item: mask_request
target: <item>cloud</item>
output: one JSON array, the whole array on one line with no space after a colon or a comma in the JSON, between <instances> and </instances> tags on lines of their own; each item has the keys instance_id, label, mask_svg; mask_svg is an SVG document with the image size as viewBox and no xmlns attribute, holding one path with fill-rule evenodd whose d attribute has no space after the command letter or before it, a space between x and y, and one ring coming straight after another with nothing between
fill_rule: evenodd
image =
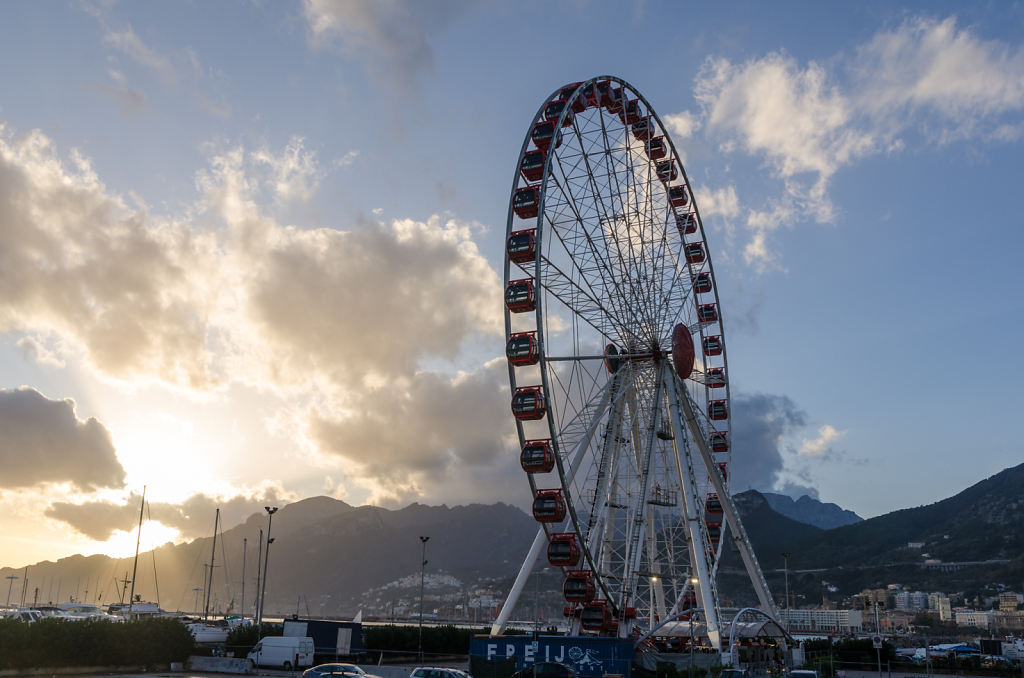
<instances>
[{"instance_id":1,"label":"cloud","mask_svg":"<svg viewBox=\"0 0 1024 678\"><path fill-rule=\"evenodd\" d=\"M182 538L187 540L209 535L212 530L213 517L217 508L221 509L221 522L225 530L244 521L251 515L261 512L264 505L282 505L296 500L295 494L284 492L278 485L267 485L232 496L211 496L199 493L189 497L181 503L148 502L147 518L177 530ZM81 503L55 502L46 510L46 516L66 523L80 533L97 541L105 541L119 531L128 532L136 527L139 515L140 495L132 493L122 502L104 500Z\"/></svg>"},{"instance_id":2,"label":"cloud","mask_svg":"<svg viewBox=\"0 0 1024 678\"><path fill-rule=\"evenodd\" d=\"M463 473L467 467L487 466L513 456L515 430L508 412L507 373L503 357L476 372L449 377L432 373L420 373L385 388L376 389L366 394L341 417L315 413L310 422L310 433L320 449L344 458L355 468L354 476L375 480L380 489L374 501L404 501L422 497L430 488L450 475Z\"/></svg>"},{"instance_id":3,"label":"cloud","mask_svg":"<svg viewBox=\"0 0 1024 678\"><path fill-rule=\"evenodd\" d=\"M278 395L278 412L312 412L335 427L315 438L311 453L322 460L349 460L360 481L387 496L431 491L398 476L391 466L357 463L364 422L377 422L395 403L405 421L416 422L416 435L393 434L387 452L396 460L407 460L419 483L438 478L426 457L441 449L456 463L489 463L499 446L493 436L508 421L485 417L482 403L498 403L495 412L505 413L491 367L456 373L455 366L473 340L493 341L496 353L503 332L500 278L473 241L481 226L433 216L424 220L358 221L344 229L283 227L265 213L262 205L313 194L321 176L317 162L296 138L282 151L233 147L210 156L209 167L197 174L198 199L182 217L158 217L110 192L80 154L63 159L43 133L33 132L20 138L0 134L0 287L0 331L16 335L25 354L50 364L84 364L100 377L128 389L144 384L166 387L193 398L217 396L236 383ZM458 408L479 414L462 422L428 394L435 387ZM436 444L422 445L427 430Z\"/></svg>"},{"instance_id":4,"label":"cloud","mask_svg":"<svg viewBox=\"0 0 1024 678\"><path fill-rule=\"evenodd\" d=\"M0 389L0 489L23 488L44 483L68 483L81 490L93 490L101 488L118 488L124 485L125 472L118 460L108 430L93 417L83 421L76 416L74 400L51 400L32 388L24 387L14 390Z\"/></svg>"},{"instance_id":5,"label":"cloud","mask_svg":"<svg viewBox=\"0 0 1024 678\"><path fill-rule=\"evenodd\" d=\"M675 138L689 138L700 127L701 123L699 116L689 111L684 111L679 113L666 115L663 119L670 134Z\"/></svg>"},{"instance_id":6,"label":"cloud","mask_svg":"<svg viewBox=\"0 0 1024 678\"><path fill-rule=\"evenodd\" d=\"M305 0L304 13L312 35L312 43L318 47L336 41L343 53L355 56L361 60L372 80L385 82L393 87L407 89L414 85L416 78L433 68L434 57L429 38L430 32L441 28L471 5L464 0L442 0L425 4L400 0Z\"/></svg>"},{"instance_id":7,"label":"cloud","mask_svg":"<svg viewBox=\"0 0 1024 678\"><path fill-rule=\"evenodd\" d=\"M763 160L781 185L780 193L760 207L745 209L749 239L742 252L748 264L760 272L783 268L771 234L782 227L791 228L802 221L829 222L836 220L837 209L829 197L828 187L838 171L872 155L900 152L915 137L928 144L974 139L1001 142L1024 137L1024 48L999 41L985 41L950 19L913 18L892 29L882 30L850 54L840 54L824 63L801 63L784 52L775 52L737 64L723 58L709 58L697 76L694 91L701 108L700 120L681 125L680 133L690 133L699 127L727 153L743 153Z\"/></svg>"},{"instance_id":8,"label":"cloud","mask_svg":"<svg viewBox=\"0 0 1024 678\"><path fill-rule=\"evenodd\" d=\"M177 71L168 58L149 47L143 42L130 26L122 31L108 30L104 37L105 41L141 65L154 71L168 84L177 84L179 77Z\"/></svg>"},{"instance_id":9,"label":"cloud","mask_svg":"<svg viewBox=\"0 0 1024 678\"><path fill-rule=\"evenodd\" d=\"M780 475L784 470L784 462L781 451L783 439L805 426L806 415L790 398L781 395L763 394L734 394L732 401L732 462L730 466L730 489L734 494L749 489L771 491L781 480Z\"/></svg>"},{"instance_id":10,"label":"cloud","mask_svg":"<svg viewBox=\"0 0 1024 678\"><path fill-rule=\"evenodd\" d=\"M277 201L286 202L294 200L303 201L308 200L314 193L322 176L322 172L319 168L315 152L306 151L303 137L292 137L283 152L277 156L267 147L252 153L252 161L258 165L266 166L270 173L268 183Z\"/></svg>"},{"instance_id":11,"label":"cloud","mask_svg":"<svg viewBox=\"0 0 1024 678\"><path fill-rule=\"evenodd\" d=\"M800 456L810 458L826 458L836 456L831 445L848 432L845 430L838 430L831 425L825 424L818 429L818 436L813 439L804 438L796 453Z\"/></svg>"},{"instance_id":12,"label":"cloud","mask_svg":"<svg viewBox=\"0 0 1024 678\"><path fill-rule=\"evenodd\" d=\"M115 84L97 83L93 86L97 91L119 104L123 113L127 116L137 114L146 106L147 100L145 92L127 85L124 75L118 71L111 70L110 75Z\"/></svg>"},{"instance_id":13,"label":"cloud","mask_svg":"<svg viewBox=\"0 0 1024 678\"><path fill-rule=\"evenodd\" d=\"M85 159L73 152L68 165L59 158L51 141L37 131L13 140L0 128L0 244L0 331L31 331L69 338L84 349L91 363L102 372L119 379L150 375L170 383L205 388L216 382L206 363L206 327L203 305L196 302L209 294L211 244L179 222L150 218L143 209L130 209L120 197L108 193Z\"/></svg>"}]
</instances>

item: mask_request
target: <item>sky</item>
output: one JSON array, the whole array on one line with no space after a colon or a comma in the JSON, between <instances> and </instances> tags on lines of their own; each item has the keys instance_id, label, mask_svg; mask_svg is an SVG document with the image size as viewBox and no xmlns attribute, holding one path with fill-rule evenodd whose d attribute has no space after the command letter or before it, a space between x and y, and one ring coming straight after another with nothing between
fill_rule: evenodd
<instances>
[{"instance_id":1,"label":"sky","mask_svg":"<svg viewBox=\"0 0 1024 678\"><path fill-rule=\"evenodd\" d=\"M634 84L665 121L684 160L705 225L728 337L733 410L734 487L817 497L868 517L939 500L1022 460L1022 220L1016 199L1024 182L1024 6L1020 3L788 3L343 1L107 2L4 3L0 9L0 566L20 566L77 553L131 554L142 488L151 507L142 547L208 535L218 505L229 527L263 506L324 494L355 504L527 503L530 489L519 467L504 364L501 275L508 199L520 147L537 107L563 84L611 73Z\"/></svg>"}]
</instances>

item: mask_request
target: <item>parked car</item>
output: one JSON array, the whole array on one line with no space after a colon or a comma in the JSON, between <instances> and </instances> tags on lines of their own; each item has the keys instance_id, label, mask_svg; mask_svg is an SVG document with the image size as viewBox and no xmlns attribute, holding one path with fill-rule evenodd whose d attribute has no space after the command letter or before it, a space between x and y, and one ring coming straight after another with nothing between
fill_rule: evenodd
<instances>
[{"instance_id":1,"label":"parked car","mask_svg":"<svg viewBox=\"0 0 1024 678\"><path fill-rule=\"evenodd\" d=\"M818 674L815 670L801 669L795 669L789 672L790 678L818 678Z\"/></svg>"},{"instance_id":2,"label":"parked car","mask_svg":"<svg viewBox=\"0 0 1024 678\"><path fill-rule=\"evenodd\" d=\"M416 667L410 674L410 678L472 678L472 676L466 672L461 670L449 667Z\"/></svg>"},{"instance_id":3,"label":"parked car","mask_svg":"<svg viewBox=\"0 0 1024 678\"><path fill-rule=\"evenodd\" d=\"M565 664L554 662L537 662L512 675L512 678L579 678L578 672L573 668Z\"/></svg>"},{"instance_id":4,"label":"parked car","mask_svg":"<svg viewBox=\"0 0 1024 678\"><path fill-rule=\"evenodd\" d=\"M747 669L733 668L727 668L722 670L719 678L750 678L750 674Z\"/></svg>"},{"instance_id":5,"label":"parked car","mask_svg":"<svg viewBox=\"0 0 1024 678\"><path fill-rule=\"evenodd\" d=\"M358 665L347 663L327 663L312 667L306 670L301 674L302 678L319 678L320 676L341 675L349 676L352 678L379 678L381 677L368 673Z\"/></svg>"}]
</instances>

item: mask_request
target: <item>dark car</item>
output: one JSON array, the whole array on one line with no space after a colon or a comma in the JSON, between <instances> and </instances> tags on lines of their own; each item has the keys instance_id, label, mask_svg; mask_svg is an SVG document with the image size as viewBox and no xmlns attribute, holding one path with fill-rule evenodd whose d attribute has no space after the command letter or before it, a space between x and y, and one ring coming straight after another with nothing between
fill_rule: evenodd
<instances>
[{"instance_id":1,"label":"dark car","mask_svg":"<svg viewBox=\"0 0 1024 678\"><path fill-rule=\"evenodd\" d=\"M514 674L511 678L579 678L579 673L573 668L565 664L554 662L538 662Z\"/></svg>"},{"instance_id":2,"label":"dark car","mask_svg":"<svg viewBox=\"0 0 1024 678\"><path fill-rule=\"evenodd\" d=\"M315 666L307 669L301 674L302 678L320 678L323 676L342 675L346 675L352 678L380 678L367 673L357 665L346 663L329 663Z\"/></svg>"}]
</instances>

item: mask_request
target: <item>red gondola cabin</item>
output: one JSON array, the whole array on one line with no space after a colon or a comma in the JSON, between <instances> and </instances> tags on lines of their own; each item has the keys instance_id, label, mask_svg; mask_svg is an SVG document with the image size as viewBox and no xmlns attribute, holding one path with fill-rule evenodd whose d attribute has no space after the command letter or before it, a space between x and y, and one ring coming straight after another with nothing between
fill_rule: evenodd
<instances>
[{"instance_id":1,"label":"red gondola cabin","mask_svg":"<svg viewBox=\"0 0 1024 678\"><path fill-rule=\"evenodd\" d=\"M671 186L668 191L668 199L671 206L678 207L682 207L687 205L689 198L685 186L681 185Z\"/></svg>"},{"instance_id":2,"label":"red gondola cabin","mask_svg":"<svg viewBox=\"0 0 1024 678\"><path fill-rule=\"evenodd\" d=\"M623 123L627 125L632 125L638 122L642 119L640 104L638 99L632 99L625 102L618 114Z\"/></svg>"},{"instance_id":3,"label":"red gondola cabin","mask_svg":"<svg viewBox=\"0 0 1024 678\"><path fill-rule=\"evenodd\" d=\"M726 386L726 378L724 368L718 367L712 367L707 369L705 383L710 388L721 388Z\"/></svg>"},{"instance_id":4,"label":"red gondola cabin","mask_svg":"<svg viewBox=\"0 0 1024 678\"><path fill-rule=\"evenodd\" d=\"M562 112L567 108L568 102L560 99L549 103L545 108L544 113L545 120L556 121L561 116ZM570 108L569 112L562 121L562 127L566 127L571 125L574 119L574 115Z\"/></svg>"},{"instance_id":5,"label":"red gondola cabin","mask_svg":"<svg viewBox=\"0 0 1024 678\"><path fill-rule=\"evenodd\" d=\"M608 372L613 374L618 371L621 364L621 359L617 357L619 352L614 344L607 344L603 352L604 358L604 365Z\"/></svg>"},{"instance_id":6,"label":"red gondola cabin","mask_svg":"<svg viewBox=\"0 0 1024 678\"><path fill-rule=\"evenodd\" d=\"M536 217L538 213L540 196L540 184L535 184L519 188L515 192L513 198L513 210L518 217L524 219L531 219Z\"/></svg>"},{"instance_id":7,"label":"red gondola cabin","mask_svg":"<svg viewBox=\"0 0 1024 678\"><path fill-rule=\"evenodd\" d=\"M652 138L645 143L645 152L650 159L655 160L664 158L667 152L667 145L664 138L660 136ZM672 202L671 189L669 197L670 203Z\"/></svg>"},{"instance_id":8,"label":"red gondola cabin","mask_svg":"<svg viewBox=\"0 0 1024 678\"><path fill-rule=\"evenodd\" d=\"M535 520L542 523L559 522L565 520L566 510L566 504L561 489L548 489L546 490L538 490L534 498L532 510Z\"/></svg>"},{"instance_id":9,"label":"red gondola cabin","mask_svg":"<svg viewBox=\"0 0 1024 678\"><path fill-rule=\"evenodd\" d=\"M595 107L600 105L599 96L597 92L596 85L593 81L582 88L580 95L580 98L584 103L586 107Z\"/></svg>"},{"instance_id":10,"label":"red gondola cabin","mask_svg":"<svg viewBox=\"0 0 1024 678\"><path fill-rule=\"evenodd\" d=\"M572 603L586 603L593 599L596 589L591 573L587 570L580 570L576 571L570 571L567 575L563 583L563 595L566 601Z\"/></svg>"},{"instance_id":11,"label":"red gondola cabin","mask_svg":"<svg viewBox=\"0 0 1024 678\"><path fill-rule=\"evenodd\" d=\"M612 85L607 96L604 100L603 104L607 111L611 113L617 113L621 111L624 99L623 87L613 86Z\"/></svg>"},{"instance_id":12,"label":"red gondola cabin","mask_svg":"<svg viewBox=\"0 0 1024 678\"><path fill-rule=\"evenodd\" d=\"M698 226L696 216L691 213L681 215L676 218L676 225L681 235L688 235L696 232Z\"/></svg>"},{"instance_id":13,"label":"red gondola cabin","mask_svg":"<svg viewBox=\"0 0 1024 678\"><path fill-rule=\"evenodd\" d=\"M542 178L544 165L546 157L546 151L541 149L537 149L525 152L520 163L520 170L523 177L530 182L537 182Z\"/></svg>"},{"instance_id":14,"label":"red gondola cabin","mask_svg":"<svg viewBox=\"0 0 1024 678\"><path fill-rule=\"evenodd\" d=\"M516 419L523 421L537 420L543 418L546 413L546 404L541 385L517 388L512 398L511 405L512 412Z\"/></svg>"},{"instance_id":15,"label":"red gondola cabin","mask_svg":"<svg viewBox=\"0 0 1024 678\"><path fill-rule=\"evenodd\" d=\"M535 258L536 250L536 229L526 229L512 232L507 241L506 250L510 260L515 263L523 264L533 262Z\"/></svg>"},{"instance_id":16,"label":"red gondola cabin","mask_svg":"<svg viewBox=\"0 0 1024 678\"><path fill-rule=\"evenodd\" d=\"M536 309L536 300L534 287L532 279L519 279L521 280L510 281L505 291L505 303L510 312L519 313L532 311Z\"/></svg>"},{"instance_id":17,"label":"red gondola cabin","mask_svg":"<svg viewBox=\"0 0 1024 678\"><path fill-rule=\"evenodd\" d=\"M703 350L706 356L716 356L722 354L723 346L721 337L717 335L714 335L703 338Z\"/></svg>"},{"instance_id":18,"label":"red gondola cabin","mask_svg":"<svg viewBox=\"0 0 1024 678\"><path fill-rule=\"evenodd\" d=\"M506 345L506 356L510 364L517 366L529 366L539 363L539 343L537 339L535 331L512 333Z\"/></svg>"},{"instance_id":19,"label":"red gondola cabin","mask_svg":"<svg viewBox=\"0 0 1024 678\"><path fill-rule=\"evenodd\" d=\"M701 263L705 261L705 255L703 245L700 241L693 243L689 243L684 246L684 255L687 262L691 264Z\"/></svg>"},{"instance_id":20,"label":"red gondola cabin","mask_svg":"<svg viewBox=\"0 0 1024 678\"><path fill-rule=\"evenodd\" d=\"M678 169L673 160L665 160L657 163L656 168L658 178L665 184L678 178Z\"/></svg>"},{"instance_id":21,"label":"red gondola cabin","mask_svg":"<svg viewBox=\"0 0 1024 678\"><path fill-rule=\"evenodd\" d=\"M580 550L575 533L557 533L552 535L547 548L547 558L550 565L562 567L573 567L579 564L580 556Z\"/></svg>"},{"instance_id":22,"label":"red gondola cabin","mask_svg":"<svg viewBox=\"0 0 1024 678\"><path fill-rule=\"evenodd\" d=\"M556 98L568 100L573 95L575 91L583 82L575 82L564 86L559 92ZM582 98L577 98L572 101L571 107L574 113L579 113L586 109L586 105Z\"/></svg>"},{"instance_id":23,"label":"red gondola cabin","mask_svg":"<svg viewBox=\"0 0 1024 678\"><path fill-rule=\"evenodd\" d=\"M716 305L712 303L713 304L703 304L698 307L698 320L701 322L714 322L718 320L718 317Z\"/></svg>"},{"instance_id":24,"label":"red gondola cabin","mask_svg":"<svg viewBox=\"0 0 1024 678\"><path fill-rule=\"evenodd\" d=\"M606 600L595 600L585 605L581 613L580 624L584 630L600 632L610 628L612 622L610 609Z\"/></svg>"},{"instance_id":25,"label":"red gondola cabin","mask_svg":"<svg viewBox=\"0 0 1024 678\"><path fill-rule=\"evenodd\" d=\"M650 139L655 129L654 123L652 117L647 116L632 125L631 129L634 137L641 141L646 141Z\"/></svg>"},{"instance_id":26,"label":"red gondola cabin","mask_svg":"<svg viewBox=\"0 0 1024 678\"><path fill-rule=\"evenodd\" d=\"M728 480L728 466L727 462L719 462L717 465L720 473L724 482Z\"/></svg>"},{"instance_id":27,"label":"red gondola cabin","mask_svg":"<svg viewBox=\"0 0 1024 678\"><path fill-rule=\"evenodd\" d=\"M709 539L713 547L714 545L716 548L721 538L721 522L707 522L707 531Z\"/></svg>"},{"instance_id":28,"label":"red gondola cabin","mask_svg":"<svg viewBox=\"0 0 1024 678\"><path fill-rule=\"evenodd\" d=\"M554 468L555 460L553 451L550 439L543 439L539 440L526 440L521 450L521 466L526 473L548 473Z\"/></svg>"},{"instance_id":29,"label":"red gondola cabin","mask_svg":"<svg viewBox=\"0 0 1024 678\"><path fill-rule=\"evenodd\" d=\"M728 418L728 414L727 405L725 400L711 400L708 405L708 415L711 420L724 420Z\"/></svg>"},{"instance_id":30,"label":"red gondola cabin","mask_svg":"<svg viewBox=\"0 0 1024 678\"><path fill-rule=\"evenodd\" d=\"M696 594L692 589L683 594L682 600L680 606L682 610L693 610L697 608L697 601ZM686 621L690 619L690 614L683 614L678 617L681 620Z\"/></svg>"},{"instance_id":31,"label":"red gondola cabin","mask_svg":"<svg viewBox=\"0 0 1024 678\"><path fill-rule=\"evenodd\" d=\"M712 452L721 453L728 452L729 448L728 438L726 432L712 432L709 437L709 445Z\"/></svg>"},{"instance_id":32,"label":"red gondola cabin","mask_svg":"<svg viewBox=\"0 0 1024 678\"><path fill-rule=\"evenodd\" d=\"M554 121L547 120L536 123L531 132L531 138L538 149L547 150L553 143L555 148L560 147L562 140L562 133Z\"/></svg>"},{"instance_id":33,"label":"red gondola cabin","mask_svg":"<svg viewBox=\"0 0 1024 678\"><path fill-rule=\"evenodd\" d=\"M707 521L716 522L720 522L724 511L721 501L717 494L708 494L705 504L705 517Z\"/></svg>"},{"instance_id":34,"label":"red gondola cabin","mask_svg":"<svg viewBox=\"0 0 1024 678\"><path fill-rule=\"evenodd\" d=\"M706 272L701 272L692 278L693 292L702 294L711 292L713 288L710 273Z\"/></svg>"}]
</instances>

